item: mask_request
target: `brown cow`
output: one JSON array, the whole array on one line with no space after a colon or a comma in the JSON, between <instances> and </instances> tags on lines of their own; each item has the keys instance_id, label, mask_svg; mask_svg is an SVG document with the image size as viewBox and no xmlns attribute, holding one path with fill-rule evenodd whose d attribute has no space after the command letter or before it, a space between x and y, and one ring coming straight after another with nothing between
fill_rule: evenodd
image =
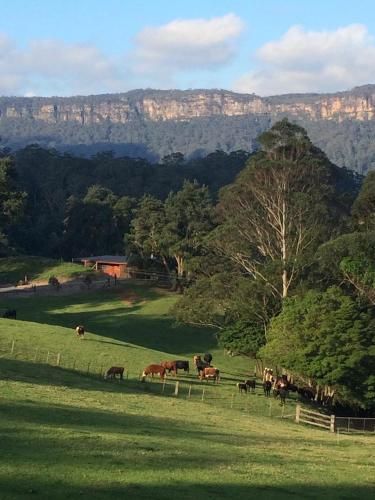
<instances>
[{"instance_id":1,"label":"brown cow","mask_svg":"<svg viewBox=\"0 0 375 500\"><path fill-rule=\"evenodd\" d=\"M119 375L119 379L123 379L124 369L124 367L118 367L112 366L112 367L108 369L104 376L105 379L112 379L116 378L116 375Z\"/></svg>"},{"instance_id":2,"label":"brown cow","mask_svg":"<svg viewBox=\"0 0 375 500\"><path fill-rule=\"evenodd\" d=\"M219 382L220 378L220 373L218 369L213 367L205 367L201 372L200 377L201 381L203 378L207 380L212 379L216 382Z\"/></svg>"},{"instance_id":3,"label":"brown cow","mask_svg":"<svg viewBox=\"0 0 375 500\"><path fill-rule=\"evenodd\" d=\"M164 367L168 372L169 374L172 370L175 376L177 373L177 362L175 361L164 361L160 363L160 366Z\"/></svg>"},{"instance_id":4,"label":"brown cow","mask_svg":"<svg viewBox=\"0 0 375 500\"><path fill-rule=\"evenodd\" d=\"M180 360L175 360L171 361L164 361L159 364L164 367L168 373L173 372L175 376L176 375L178 374L178 370L181 369L188 373L189 373L189 363L188 361Z\"/></svg>"},{"instance_id":5,"label":"brown cow","mask_svg":"<svg viewBox=\"0 0 375 500\"><path fill-rule=\"evenodd\" d=\"M163 366L155 364L151 364L146 367L143 372L142 375L141 381L144 382L147 376L151 375L153 379L154 374L159 374L161 378L165 378L166 374L166 370Z\"/></svg>"}]
</instances>

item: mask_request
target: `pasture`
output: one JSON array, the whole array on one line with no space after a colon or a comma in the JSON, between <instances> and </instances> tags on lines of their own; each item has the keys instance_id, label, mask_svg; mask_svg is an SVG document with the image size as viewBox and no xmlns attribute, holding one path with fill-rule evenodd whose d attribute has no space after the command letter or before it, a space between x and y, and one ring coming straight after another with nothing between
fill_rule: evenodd
<instances>
[{"instance_id":1,"label":"pasture","mask_svg":"<svg viewBox=\"0 0 375 500\"><path fill-rule=\"evenodd\" d=\"M69 279L76 278L85 273L92 272L89 268L85 268L81 265L68 262L62 262L55 260L46 258L38 257L22 256L24 257L14 257L0 258L0 284L14 284L22 280L27 276L29 281L47 281L52 276L59 276L59 279Z\"/></svg>"},{"instance_id":2,"label":"pasture","mask_svg":"<svg viewBox=\"0 0 375 500\"><path fill-rule=\"evenodd\" d=\"M268 418L268 402L258 389L255 395L241 395L243 404L230 409L230 397L236 389L235 382L252 374L253 368L249 360L224 356L218 347L212 331L175 325L167 313L177 296L162 291L132 286L68 296L19 298L0 302L0 308L16 307L18 321L1 319L0 354L0 430L1 434L0 475L0 498L6 500L33 498L155 499L238 498L283 499L292 498L371 498L374 493L374 438L355 436L337 437L326 432L296 425L290 419ZM179 379L191 384L199 396L203 385L211 395L221 395L219 403L214 398L202 402L200 397L186 399L186 392L176 399L169 390L162 394L160 382L141 384L137 379L139 373L147 364L173 358L191 359L195 353L212 352L214 365L220 368L223 378L219 385L200 383L192 372L189 377L181 375ZM125 366L131 376L122 382L105 381L92 372L113 365ZM47 354L61 353L60 367L45 363ZM75 336L74 325L84 323L87 333L82 341ZM14 340L14 353L9 351Z\"/></svg>"}]
</instances>

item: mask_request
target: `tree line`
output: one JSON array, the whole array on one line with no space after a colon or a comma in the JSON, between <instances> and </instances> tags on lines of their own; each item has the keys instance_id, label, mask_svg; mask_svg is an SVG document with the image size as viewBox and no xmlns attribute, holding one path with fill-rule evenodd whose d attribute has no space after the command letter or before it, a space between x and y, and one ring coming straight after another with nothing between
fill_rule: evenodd
<instances>
[{"instance_id":1,"label":"tree line","mask_svg":"<svg viewBox=\"0 0 375 500\"><path fill-rule=\"evenodd\" d=\"M374 341L375 265L375 176L372 172L364 179L349 170L337 167L311 141L302 127L283 119L258 137L259 151L252 155L242 152L228 154L218 151L200 160L187 161L178 153L167 156L157 167L143 160L115 158L109 152L86 160L32 146L21 151L13 160L4 155L0 163L0 201L6 209L1 220L3 253L20 251L66 257L89 254L126 253L136 265L177 279L182 294L173 311L177 321L214 328L221 345L233 355L244 355L279 366L315 389L320 400L328 394L335 403L370 410L375 410L375 345ZM16 180L17 171L22 182Z\"/></svg>"}]
</instances>

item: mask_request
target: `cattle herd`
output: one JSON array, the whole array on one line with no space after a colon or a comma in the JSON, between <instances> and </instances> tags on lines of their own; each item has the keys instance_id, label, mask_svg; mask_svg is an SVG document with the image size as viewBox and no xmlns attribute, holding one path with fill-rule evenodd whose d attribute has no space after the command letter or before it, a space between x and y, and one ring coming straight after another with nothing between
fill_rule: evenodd
<instances>
[{"instance_id":1,"label":"cattle herd","mask_svg":"<svg viewBox=\"0 0 375 500\"><path fill-rule=\"evenodd\" d=\"M265 397L270 397L272 392L274 397L280 399L280 404L284 405L289 392L296 392L303 398L309 400L313 400L315 395L311 387L298 387L291 382L286 375L279 376L273 374L273 369L265 368L263 372L262 386ZM189 375L190 371L189 360L168 360L146 366L140 375L140 379L143 383L147 377L159 376L162 380L169 374L178 375L178 371L182 370ZM202 355L195 355L193 358L193 364L200 380L205 381L213 380L214 383L219 383L220 379L220 370L212 365L213 356L209 353ZM255 393L256 387L256 380L253 378L236 383L239 393ZM115 379L117 375L122 381L125 371L124 367L112 366L104 374L104 379ZM86 330L82 324L75 327L76 334L79 338L83 338ZM7 317L13 317L13 311L7 311Z\"/></svg>"},{"instance_id":2,"label":"cattle herd","mask_svg":"<svg viewBox=\"0 0 375 500\"><path fill-rule=\"evenodd\" d=\"M306 387L300 388L290 382L286 375L278 376L274 376L272 369L264 368L262 384L264 395L269 398L272 392L274 397L280 399L280 404L284 405L290 392L296 392L302 397L309 400L313 400L315 396L311 388ZM186 373L190 373L189 361L183 360L169 360L155 364L151 364L145 367L140 376L140 379L143 383L147 377L159 376L162 380L169 374L178 375L178 370L182 370ZM203 357L200 355L195 355L193 359L193 363L198 376L201 381L205 380L207 381L212 380L217 384L220 380L220 370L212 365L212 354L206 353ZM253 378L236 383L239 393L255 393L256 387L256 380ZM117 375L121 381L125 371L124 367L111 366L104 375L104 379L115 379Z\"/></svg>"},{"instance_id":3,"label":"cattle herd","mask_svg":"<svg viewBox=\"0 0 375 500\"><path fill-rule=\"evenodd\" d=\"M159 363L146 366L142 372L140 379L143 383L147 377L153 377L156 375L163 379L172 372L174 376L178 375L178 370L182 370L186 373L190 373L189 361L185 360L172 360L168 361L163 361ZM203 361L201 355L194 356L193 361L197 373L200 380L212 380L217 383L220 381L220 370L211 365L212 357L211 353L206 353L203 357ZM103 378L108 379L115 379L117 374L121 380L122 379L125 371L124 367L111 366L105 373ZM84 335L84 330L83 326L76 326L76 334L80 337ZM82 327L82 331L78 330Z\"/></svg>"}]
</instances>

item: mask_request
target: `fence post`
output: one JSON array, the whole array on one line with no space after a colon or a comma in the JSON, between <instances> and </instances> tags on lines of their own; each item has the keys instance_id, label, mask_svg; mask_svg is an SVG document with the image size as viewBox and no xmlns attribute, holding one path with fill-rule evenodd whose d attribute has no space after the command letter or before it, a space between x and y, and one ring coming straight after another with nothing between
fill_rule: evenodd
<instances>
[{"instance_id":1,"label":"fence post","mask_svg":"<svg viewBox=\"0 0 375 500\"><path fill-rule=\"evenodd\" d=\"M39 348L36 348L34 360L36 363L38 355L39 351Z\"/></svg>"},{"instance_id":2,"label":"fence post","mask_svg":"<svg viewBox=\"0 0 375 500\"><path fill-rule=\"evenodd\" d=\"M297 404L296 407L296 415L295 419L296 423L299 423L300 421L300 416L301 408L300 404Z\"/></svg>"},{"instance_id":3,"label":"fence post","mask_svg":"<svg viewBox=\"0 0 375 500\"><path fill-rule=\"evenodd\" d=\"M162 393L164 393L165 389L166 380L164 378L162 385ZM176 390L175 388L175 392L176 394Z\"/></svg>"},{"instance_id":4,"label":"fence post","mask_svg":"<svg viewBox=\"0 0 375 500\"><path fill-rule=\"evenodd\" d=\"M335 415L331 415L330 418L330 432L334 433L335 431Z\"/></svg>"},{"instance_id":5,"label":"fence post","mask_svg":"<svg viewBox=\"0 0 375 500\"><path fill-rule=\"evenodd\" d=\"M46 364L48 364L50 352L48 351L47 350Z\"/></svg>"},{"instance_id":6,"label":"fence post","mask_svg":"<svg viewBox=\"0 0 375 500\"><path fill-rule=\"evenodd\" d=\"M201 397L202 401L204 400L205 392L205 388L203 388L202 393L202 399Z\"/></svg>"},{"instance_id":7,"label":"fence post","mask_svg":"<svg viewBox=\"0 0 375 500\"><path fill-rule=\"evenodd\" d=\"M15 342L13 339L11 349L11 354L15 353L14 352Z\"/></svg>"},{"instance_id":8,"label":"fence post","mask_svg":"<svg viewBox=\"0 0 375 500\"><path fill-rule=\"evenodd\" d=\"M61 353L58 353L57 356L56 365L58 366L60 365Z\"/></svg>"},{"instance_id":9,"label":"fence post","mask_svg":"<svg viewBox=\"0 0 375 500\"><path fill-rule=\"evenodd\" d=\"M178 396L179 388L179 381L176 381L175 390L174 395L177 396Z\"/></svg>"},{"instance_id":10,"label":"fence post","mask_svg":"<svg viewBox=\"0 0 375 500\"><path fill-rule=\"evenodd\" d=\"M88 365L87 370L87 374L91 373L90 372L90 366L91 362L89 362Z\"/></svg>"},{"instance_id":11,"label":"fence post","mask_svg":"<svg viewBox=\"0 0 375 500\"><path fill-rule=\"evenodd\" d=\"M234 397L234 393L232 393L231 402L231 409L233 409Z\"/></svg>"},{"instance_id":12,"label":"fence post","mask_svg":"<svg viewBox=\"0 0 375 500\"><path fill-rule=\"evenodd\" d=\"M190 400L191 394L192 386L190 383L189 388L188 397Z\"/></svg>"}]
</instances>

